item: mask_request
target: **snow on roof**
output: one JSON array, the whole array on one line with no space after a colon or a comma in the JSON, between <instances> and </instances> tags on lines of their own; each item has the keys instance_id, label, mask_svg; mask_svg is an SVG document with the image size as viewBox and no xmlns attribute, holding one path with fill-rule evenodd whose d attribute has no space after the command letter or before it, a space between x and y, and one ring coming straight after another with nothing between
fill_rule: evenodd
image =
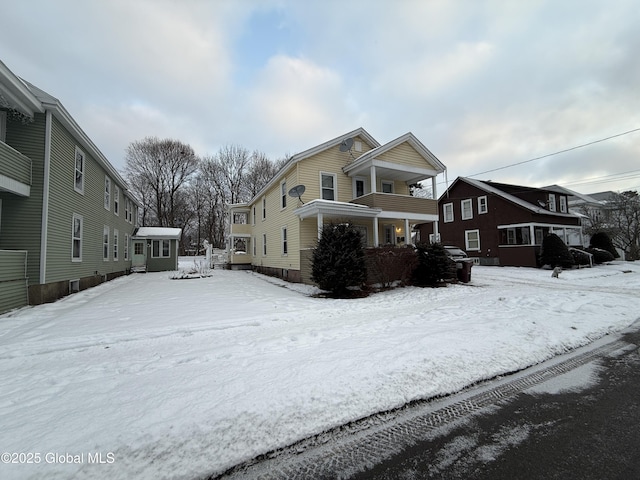
<instances>
[{"instance_id":1,"label":"snow on roof","mask_svg":"<svg viewBox=\"0 0 640 480\"><path fill-rule=\"evenodd\" d=\"M134 232L133 237L140 238L149 238L178 239L181 235L182 231L180 228L160 227L140 227Z\"/></svg>"}]
</instances>

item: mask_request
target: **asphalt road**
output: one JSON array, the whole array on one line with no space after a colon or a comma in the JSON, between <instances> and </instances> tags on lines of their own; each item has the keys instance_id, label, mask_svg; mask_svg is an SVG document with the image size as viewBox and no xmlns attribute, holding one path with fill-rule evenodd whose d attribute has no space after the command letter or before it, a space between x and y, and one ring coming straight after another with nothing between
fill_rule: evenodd
<instances>
[{"instance_id":1,"label":"asphalt road","mask_svg":"<svg viewBox=\"0 0 640 480\"><path fill-rule=\"evenodd\" d=\"M439 436L417 443L372 468L349 477L353 479L490 479L494 480L535 479L640 479L640 333L626 334L622 339L629 343L627 347L581 366L583 379L577 374L566 382L569 391L561 389L550 380L497 403L494 407L466 419Z\"/></svg>"}]
</instances>

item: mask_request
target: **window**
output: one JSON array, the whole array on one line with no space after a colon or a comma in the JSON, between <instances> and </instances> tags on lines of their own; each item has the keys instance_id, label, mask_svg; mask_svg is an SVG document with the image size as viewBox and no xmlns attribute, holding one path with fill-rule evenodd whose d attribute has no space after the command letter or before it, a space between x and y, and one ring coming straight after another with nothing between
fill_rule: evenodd
<instances>
[{"instance_id":1,"label":"window","mask_svg":"<svg viewBox=\"0 0 640 480\"><path fill-rule=\"evenodd\" d=\"M381 181L382 191L382 193L393 193L394 187L393 189L394 185L393 182L387 181Z\"/></svg>"},{"instance_id":2,"label":"window","mask_svg":"<svg viewBox=\"0 0 640 480\"><path fill-rule=\"evenodd\" d=\"M282 254L284 255L288 255L288 251L287 232L287 227L282 227Z\"/></svg>"},{"instance_id":3,"label":"window","mask_svg":"<svg viewBox=\"0 0 640 480\"><path fill-rule=\"evenodd\" d=\"M285 209L287 205L287 193L286 180L285 180L280 183L281 190L281 209Z\"/></svg>"},{"instance_id":4,"label":"window","mask_svg":"<svg viewBox=\"0 0 640 480\"><path fill-rule=\"evenodd\" d=\"M266 256L267 254L267 238L266 234L263 234L263 255Z\"/></svg>"},{"instance_id":5,"label":"window","mask_svg":"<svg viewBox=\"0 0 640 480\"><path fill-rule=\"evenodd\" d=\"M354 143L354 147L355 151L360 152L362 152L362 142L356 140Z\"/></svg>"},{"instance_id":6,"label":"window","mask_svg":"<svg viewBox=\"0 0 640 480\"><path fill-rule=\"evenodd\" d=\"M453 222L454 220L453 203L448 203L443 205L443 210L444 222L447 223Z\"/></svg>"},{"instance_id":7,"label":"window","mask_svg":"<svg viewBox=\"0 0 640 480\"><path fill-rule=\"evenodd\" d=\"M336 175L329 173L321 173L321 195L322 199L327 200L336 200L336 194L335 190L336 186Z\"/></svg>"},{"instance_id":8,"label":"window","mask_svg":"<svg viewBox=\"0 0 640 480\"><path fill-rule=\"evenodd\" d=\"M472 205L472 201L471 199L461 200L461 216L462 220L466 220L474 218L473 217Z\"/></svg>"},{"instance_id":9,"label":"window","mask_svg":"<svg viewBox=\"0 0 640 480\"><path fill-rule=\"evenodd\" d=\"M152 245L152 258L166 258L170 257L170 240L153 240Z\"/></svg>"},{"instance_id":10,"label":"window","mask_svg":"<svg viewBox=\"0 0 640 480\"><path fill-rule=\"evenodd\" d=\"M127 261L129 260L129 248L130 238L128 234L125 234L124 241L124 246L123 244L124 250L124 260Z\"/></svg>"},{"instance_id":11,"label":"window","mask_svg":"<svg viewBox=\"0 0 640 480\"><path fill-rule=\"evenodd\" d=\"M364 195L365 193L365 180L362 178L355 178L354 181L354 198L360 197Z\"/></svg>"},{"instance_id":12,"label":"window","mask_svg":"<svg viewBox=\"0 0 640 480\"><path fill-rule=\"evenodd\" d=\"M560 207L560 211L563 213L567 213L567 197L564 196L560 196L559 199Z\"/></svg>"},{"instance_id":13,"label":"window","mask_svg":"<svg viewBox=\"0 0 640 480\"><path fill-rule=\"evenodd\" d=\"M119 247L118 243L119 237L119 233L117 229L114 229L114 248L113 257L114 261L118 261L118 247Z\"/></svg>"},{"instance_id":14,"label":"window","mask_svg":"<svg viewBox=\"0 0 640 480\"><path fill-rule=\"evenodd\" d=\"M119 205L120 191L118 186L114 184L114 214L119 216Z\"/></svg>"},{"instance_id":15,"label":"window","mask_svg":"<svg viewBox=\"0 0 640 480\"><path fill-rule=\"evenodd\" d=\"M85 162L85 158L84 154L81 150L76 147L75 152L75 172L74 189L79 193L84 194L84 180Z\"/></svg>"},{"instance_id":16,"label":"window","mask_svg":"<svg viewBox=\"0 0 640 480\"><path fill-rule=\"evenodd\" d=\"M256 208L254 204L252 211L252 225L255 225L256 213Z\"/></svg>"},{"instance_id":17,"label":"window","mask_svg":"<svg viewBox=\"0 0 640 480\"><path fill-rule=\"evenodd\" d=\"M82 248L83 226L83 217L77 214L73 214L72 223L72 262L82 262Z\"/></svg>"},{"instance_id":18,"label":"window","mask_svg":"<svg viewBox=\"0 0 640 480\"><path fill-rule=\"evenodd\" d=\"M266 197L263 197L262 200L262 220L265 220L266 218Z\"/></svg>"},{"instance_id":19,"label":"window","mask_svg":"<svg viewBox=\"0 0 640 480\"><path fill-rule=\"evenodd\" d=\"M555 212L556 210L556 199L554 194L549 194L548 204L549 208L550 211Z\"/></svg>"},{"instance_id":20,"label":"window","mask_svg":"<svg viewBox=\"0 0 640 480\"><path fill-rule=\"evenodd\" d=\"M252 248L253 256L255 257L257 254L257 248L255 236L251 238Z\"/></svg>"},{"instance_id":21,"label":"window","mask_svg":"<svg viewBox=\"0 0 640 480\"><path fill-rule=\"evenodd\" d=\"M488 212L487 197L485 196L481 196L483 197L478 197L478 214L485 214Z\"/></svg>"},{"instance_id":22,"label":"window","mask_svg":"<svg viewBox=\"0 0 640 480\"><path fill-rule=\"evenodd\" d=\"M111 194L111 182L110 178L106 177L105 178L104 200L104 207L106 210L110 210Z\"/></svg>"},{"instance_id":23,"label":"window","mask_svg":"<svg viewBox=\"0 0 640 480\"><path fill-rule=\"evenodd\" d=\"M531 245L530 230L529 225L524 227L516 227L504 229L500 229L501 235L500 240L501 244L514 245Z\"/></svg>"},{"instance_id":24,"label":"window","mask_svg":"<svg viewBox=\"0 0 640 480\"><path fill-rule=\"evenodd\" d=\"M128 223L129 222L130 208L129 200L125 195L124 199L125 209L125 219Z\"/></svg>"},{"instance_id":25,"label":"window","mask_svg":"<svg viewBox=\"0 0 640 480\"><path fill-rule=\"evenodd\" d=\"M142 242L135 242L134 245L134 255L144 255L144 243Z\"/></svg>"},{"instance_id":26,"label":"window","mask_svg":"<svg viewBox=\"0 0 640 480\"><path fill-rule=\"evenodd\" d=\"M471 251L480 251L480 245L479 230L466 230L465 233L465 242L466 250Z\"/></svg>"},{"instance_id":27,"label":"window","mask_svg":"<svg viewBox=\"0 0 640 480\"><path fill-rule=\"evenodd\" d=\"M109 226L104 226L103 231L103 261L108 261L109 259L109 236L110 234L109 229L110 231Z\"/></svg>"}]
</instances>

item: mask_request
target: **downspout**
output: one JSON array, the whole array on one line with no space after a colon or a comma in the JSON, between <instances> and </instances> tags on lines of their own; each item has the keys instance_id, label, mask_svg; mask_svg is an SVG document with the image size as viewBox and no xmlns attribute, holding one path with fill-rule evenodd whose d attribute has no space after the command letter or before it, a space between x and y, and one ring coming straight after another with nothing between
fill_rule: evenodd
<instances>
[{"instance_id":1,"label":"downspout","mask_svg":"<svg viewBox=\"0 0 640 480\"><path fill-rule=\"evenodd\" d=\"M48 232L49 189L51 153L52 125L52 115L50 110L46 110L45 137L44 165L43 180L43 197L41 221L41 238L40 261L40 273L39 284L46 284L47 242Z\"/></svg>"}]
</instances>

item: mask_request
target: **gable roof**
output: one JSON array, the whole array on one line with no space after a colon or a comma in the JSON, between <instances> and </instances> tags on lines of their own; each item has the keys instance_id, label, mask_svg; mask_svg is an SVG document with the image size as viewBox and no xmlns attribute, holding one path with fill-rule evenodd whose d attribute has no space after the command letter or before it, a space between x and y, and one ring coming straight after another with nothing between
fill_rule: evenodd
<instances>
[{"instance_id":1,"label":"gable roof","mask_svg":"<svg viewBox=\"0 0 640 480\"><path fill-rule=\"evenodd\" d=\"M550 186L542 187L546 190L549 190L558 193L565 194L573 198L569 199L569 201L581 204L587 203L588 204L599 204L602 202L590 195L583 194L561 186L555 184Z\"/></svg>"},{"instance_id":2,"label":"gable roof","mask_svg":"<svg viewBox=\"0 0 640 480\"><path fill-rule=\"evenodd\" d=\"M0 60L0 107L4 107L14 109L32 119L36 112L42 113L44 110L40 102L23 81L19 78Z\"/></svg>"},{"instance_id":3,"label":"gable roof","mask_svg":"<svg viewBox=\"0 0 640 480\"><path fill-rule=\"evenodd\" d=\"M493 183L488 181L483 181L472 179L468 177L458 177L447 189L440 198L439 202L446 199L450 190L460 181L462 181L479 189L485 192L495 195L534 213L539 214L566 217L576 217L577 215L573 213L552 212L506 192L499 187L502 186L511 186L516 188L520 188L533 191L548 191L545 189L541 189L530 187L524 187L513 185Z\"/></svg>"},{"instance_id":4,"label":"gable roof","mask_svg":"<svg viewBox=\"0 0 640 480\"><path fill-rule=\"evenodd\" d=\"M364 128L361 127L350 132L341 135L314 147L293 155L263 187L258 191L254 197L249 200L248 204L251 204L256 199L260 197L278 181L284 172L297 163L305 159L313 156L321 152L339 145L345 140L349 138L360 137L373 148L380 147L379 142L368 133Z\"/></svg>"},{"instance_id":5,"label":"gable roof","mask_svg":"<svg viewBox=\"0 0 640 480\"><path fill-rule=\"evenodd\" d=\"M401 144L407 142L431 165L440 173L444 172L446 169L445 165L427 148L417 139L413 133L409 132L385 144L372 149L356 158L354 161L345 167L345 172L357 167L365 162L391 150Z\"/></svg>"}]
</instances>

